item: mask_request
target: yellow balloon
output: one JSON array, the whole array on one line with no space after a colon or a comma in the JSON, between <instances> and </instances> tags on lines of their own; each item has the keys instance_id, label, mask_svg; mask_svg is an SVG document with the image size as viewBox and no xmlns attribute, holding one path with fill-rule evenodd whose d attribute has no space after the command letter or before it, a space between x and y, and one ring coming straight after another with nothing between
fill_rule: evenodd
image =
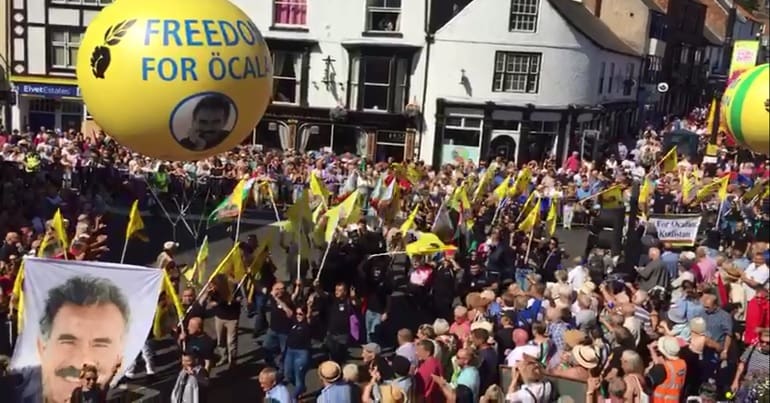
<instances>
[{"instance_id":1,"label":"yellow balloon","mask_svg":"<svg viewBox=\"0 0 770 403\"><path fill-rule=\"evenodd\" d=\"M238 145L251 132L263 115L269 103L272 90L272 62L269 50L259 30L243 11L226 0L122 0L103 9L89 25L78 52L77 69L78 83L89 112L105 132L130 149L147 156L167 160L197 160L229 150Z\"/></svg>"},{"instance_id":2,"label":"yellow balloon","mask_svg":"<svg viewBox=\"0 0 770 403\"><path fill-rule=\"evenodd\" d=\"M729 130L740 145L760 154L770 155L770 65L762 64L744 72L730 84L723 96L722 103L722 114Z\"/></svg>"}]
</instances>

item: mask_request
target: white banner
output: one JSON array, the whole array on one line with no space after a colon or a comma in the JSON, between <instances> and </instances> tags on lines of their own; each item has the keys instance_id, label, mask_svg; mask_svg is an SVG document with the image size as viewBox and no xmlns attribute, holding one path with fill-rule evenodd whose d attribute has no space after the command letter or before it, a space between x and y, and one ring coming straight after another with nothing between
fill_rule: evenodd
<instances>
[{"instance_id":1,"label":"white banner","mask_svg":"<svg viewBox=\"0 0 770 403\"><path fill-rule=\"evenodd\" d=\"M24 277L24 314L23 327L12 358L11 368L22 375L23 382L19 391L21 402L41 402L64 403L81 381L79 377L83 364L95 365L98 369L98 383L103 385L109 379L116 364L123 363L114 379L119 379L139 353L151 329L162 283L162 271L145 267L107 263L25 258Z\"/></svg>"},{"instance_id":2,"label":"white banner","mask_svg":"<svg viewBox=\"0 0 770 403\"><path fill-rule=\"evenodd\" d=\"M650 217L649 222L653 224L657 231L657 237L663 242L667 242L681 246L692 246L695 242L701 222L702 216L698 215L694 216L664 216Z\"/></svg>"}]
</instances>

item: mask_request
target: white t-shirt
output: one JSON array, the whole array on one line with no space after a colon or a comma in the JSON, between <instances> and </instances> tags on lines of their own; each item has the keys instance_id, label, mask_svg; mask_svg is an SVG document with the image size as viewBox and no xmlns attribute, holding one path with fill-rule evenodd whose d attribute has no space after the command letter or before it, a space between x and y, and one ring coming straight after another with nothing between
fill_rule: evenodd
<instances>
[{"instance_id":1,"label":"white t-shirt","mask_svg":"<svg viewBox=\"0 0 770 403\"><path fill-rule=\"evenodd\" d=\"M515 367L517 363L523 360L525 354L531 357L539 358L540 352L540 347L536 345L530 344L526 344L524 345L515 347L514 349L510 351L506 357L506 365L510 367Z\"/></svg>"},{"instance_id":2,"label":"white t-shirt","mask_svg":"<svg viewBox=\"0 0 770 403\"><path fill-rule=\"evenodd\" d=\"M552 388L552 384L545 382L534 383L522 385L521 389L515 392L506 394L506 402L511 403L547 403L550 399Z\"/></svg>"},{"instance_id":3,"label":"white t-shirt","mask_svg":"<svg viewBox=\"0 0 770 403\"><path fill-rule=\"evenodd\" d=\"M568 271L568 277L567 282L570 284L574 291L578 291L586 281L587 273L586 269L582 265L578 265Z\"/></svg>"},{"instance_id":4,"label":"white t-shirt","mask_svg":"<svg viewBox=\"0 0 770 403\"><path fill-rule=\"evenodd\" d=\"M761 285L763 285L767 282L770 277L770 267L769 269L766 263L758 267L755 263L751 263L744 272L746 276L757 282ZM745 291L745 296L747 302L754 298L756 291L744 283L743 287Z\"/></svg>"}]
</instances>

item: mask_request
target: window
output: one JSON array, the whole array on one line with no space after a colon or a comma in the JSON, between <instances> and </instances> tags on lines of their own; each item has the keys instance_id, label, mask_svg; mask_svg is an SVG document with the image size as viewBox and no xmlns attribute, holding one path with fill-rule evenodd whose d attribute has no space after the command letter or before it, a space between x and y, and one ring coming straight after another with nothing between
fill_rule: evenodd
<instances>
[{"instance_id":1,"label":"window","mask_svg":"<svg viewBox=\"0 0 770 403\"><path fill-rule=\"evenodd\" d=\"M509 29L512 32L535 32L537 28L539 4L539 0L511 0L511 13Z\"/></svg>"},{"instance_id":2,"label":"window","mask_svg":"<svg viewBox=\"0 0 770 403\"><path fill-rule=\"evenodd\" d=\"M450 115L445 118L444 127L444 132L442 142L445 145L455 145L475 147L480 146L480 142L482 129L482 116L470 116Z\"/></svg>"},{"instance_id":3,"label":"window","mask_svg":"<svg viewBox=\"0 0 770 403\"><path fill-rule=\"evenodd\" d=\"M497 52L496 54L493 78L493 92L500 92L529 93L537 93L539 88L539 79L541 60L541 54L535 53L527 53Z\"/></svg>"},{"instance_id":4,"label":"window","mask_svg":"<svg viewBox=\"0 0 770 403\"><path fill-rule=\"evenodd\" d=\"M661 40L666 40L668 31L668 25L666 20L666 16L660 13L652 12L652 15L650 25L650 32L649 34L650 38Z\"/></svg>"},{"instance_id":5,"label":"window","mask_svg":"<svg viewBox=\"0 0 770 403\"><path fill-rule=\"evenodd\" d=\"M307 6L306 0L274 0L273 4L274 24L280 26L306 26Z\"/></svg>"},{"instance_id":6,"label":"window","mask_svg":"<svg viewBox=\"0 0 770 403\"><path fill-rule=\"evenodd\" d=\"M604 86L605 74L606 66L606 62L602 62L601 65L599 81L599 85L598 94L602 94Z\"/></svg>"},{"instance_id":7,"label":"window","mask_svg":"<svg viewBox=\"0 0 770 403\"><path fill-rule=\"evenodd\" d=\"M612 92L613 86L613 82L615 78L615 63L611 63L610 66L610 71L608 89L608 93L611 94Z\"/></svg>"},{"instance_id":8,"label":"window","mask_svg":"<svg viewBox=\"0 0 770 403\"><path fill-rule=\"evenodd\" d=\"M50 64L55 68L74 69L77 61L77 54L83 34L69 31L55 31L51 33L51 53L52 59Z\"/></svg>"},{"instance_id":9,"label":"window","mask_svg":"<svg viewBox=\"0 0 770 403\"><path fill-rule=\"evenodd\" d=\"M300 79L300 75L302 59L302 54L296 52L278 51L274 51L272 55L273 61L273 76L274 80L273 87L273 98L274 102L297 104L299 103Z\"/></svg>"},{"instance_id":10,"label":"window","mask_svg":"<svg viewBox=\"0 0 770 403\"><path fill-rule=\"evenodd\" d=\"M401 8L401 0L367 0L367 31L390 32L399 31Z\"/></svg>"},{"instance_id":11,"label":"window","mask_svg":"<svg viewBox=\"0 0 770 403\"><path fill-rule=\"evenodd\" d=\"M112 4L115 0L51 0L52 3L57 4L79 5L96 6L102 6Z\"/></svg>"},{"instance_id":12,"label":"window","mask_svg":"<svg viewBox=\"0 0 770 403\"><path fill-rule=\"evenodd\" d=\"M635 67L633 63L628 63L626 67L626 76L622 86L623 90L623 96L630 96L632 92L633 84L633 80Z\"/></svg>"},{"instance_id":13,"label":"window","mask_svg":"<svg viewBox=\"0 0 770 403\"><path fill-rule=\"evenodd\" d=\"M351 65L350 92L350 107L359 110L378 111L400 113L406 104L409 73L409 59L405 57L371 56L358 56L353 58Z\"/></svg>"}]
</instances>

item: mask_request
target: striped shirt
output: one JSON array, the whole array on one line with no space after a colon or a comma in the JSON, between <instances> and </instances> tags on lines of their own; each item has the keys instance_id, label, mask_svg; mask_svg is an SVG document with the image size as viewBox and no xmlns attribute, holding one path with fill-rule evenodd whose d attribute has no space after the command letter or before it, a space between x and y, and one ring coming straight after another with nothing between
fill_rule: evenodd
<instances>
[{"instance_id":1,"label":"striped shirt","mask_svg":"<svg viewBox=\"0 0 770 403\"><path fill-rule=\"evenodd\" d=\"M756 377L767 378L770 371L770 354L763 353L760 349L755 346L751 346L745 350L740 358L740 361L745 363L745 373L747 377L756 378Z\"/></svg>"}]
</instances>

